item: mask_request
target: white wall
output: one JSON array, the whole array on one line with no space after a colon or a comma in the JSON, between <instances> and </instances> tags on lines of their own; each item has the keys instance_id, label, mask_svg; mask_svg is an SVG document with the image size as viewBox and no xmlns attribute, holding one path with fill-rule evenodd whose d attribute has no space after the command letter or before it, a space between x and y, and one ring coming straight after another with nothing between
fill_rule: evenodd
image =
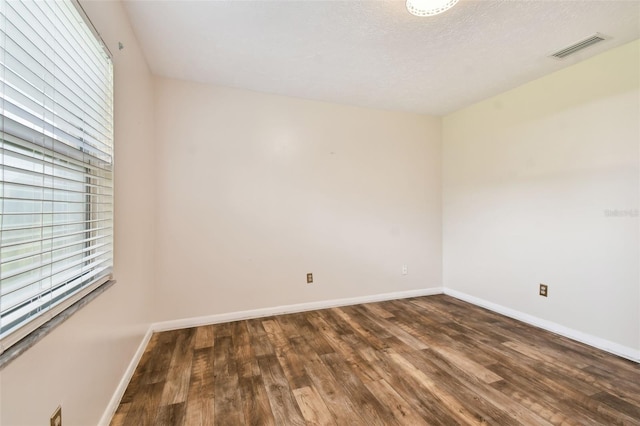
<instances>
[{"instance_id":1,"label":"white wall","mask_svg":"<svg viewBox=\"0 0 640 426\"><path fill-rule=\"evenodd\" d=\"M158 153L157 227L158 305L159 319L175 319L291 304L437 287L441 287L441 238L440 119L406 113L371 110L158 78L156 82ZM305 279L308 272L314 273L315 283L307 286ZM408 264L409 275L401 276L401 264Z\"/></svg>"},{"instance_id":2,"label":"white wall","mask_svg":"<svg viewBox=\"0 0 640 426\"><path fill-rule=\"evenodd\" d=\"M443 221L444 283L447 288L599 338L640 355L639 217L607 217L606 210L620 210L634 215L639 207L640 77L639 60L640 42L636 41L447 116L443 120ZM537 296L539 282L549 284L549 298Z\"/></svg>"},{"instance_id":3,"label":"white wall","mask_svg":"<svg viewBox=\"0 0 640 426\"><path fill-rule=\"evenodd\" d=\"M114 55L115 73L115 165L116 169L115 254L115 276L118 283L77 313L0 372L0 424L10 426L48 424L50 416L58 405L62 403L64 426L84 426L97 424L107 404L149 325L150 319L150 296L153 273L154 193L153 107L152 80L120 2L92 2L83 2L84 7ZM119 51L117 44L121 40L126 49Z\"/></svg>"}]
</instances>

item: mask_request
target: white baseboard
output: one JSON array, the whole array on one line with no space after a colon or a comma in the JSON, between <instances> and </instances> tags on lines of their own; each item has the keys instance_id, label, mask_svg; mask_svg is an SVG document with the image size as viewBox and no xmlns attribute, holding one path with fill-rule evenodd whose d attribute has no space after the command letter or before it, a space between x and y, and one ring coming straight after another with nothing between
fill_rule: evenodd
<instances>
[{"instance_id":1,"label":"white baseboard","mask_svg":"<svg viewBox=\"0 0 640 426\"><path fill-rule=\"evenodd\" d=\"M443 293L442 287L387 293L349 298L328 300L281 306L234 312L168 321L155 323L150 326L154 332L193 327L204 325L258 318L275 315L288 314L335 307L408 298L414 297L434 295Z\"/></svg>"},{"instance_id":2,"label":"white baseboard","mask_svg":"<svg viewBox=\"0 0 640 426\"><path fill-rule=\"evenodd\" d=\"M526 323L552 332L619 356L640 363L640 350L629 347L561 325L554 322L542 319L477 297L452 289L444 288L444 294L448 295L453 297L487 309L492 311L521 321Z\"/></svg>"},{"instance_id":3,"label":"white baseboard","mask_svg":"<svg viewBox=\"0 0 640 426\"><path fill-rule=\"evenodd\" d=\"M108 404L99 422L99 426L108 426L110 423L116 411L139 362L151 338L153 331L151 327L149 327L138 347L126 370Z\"/></svg>"}]
</instances>

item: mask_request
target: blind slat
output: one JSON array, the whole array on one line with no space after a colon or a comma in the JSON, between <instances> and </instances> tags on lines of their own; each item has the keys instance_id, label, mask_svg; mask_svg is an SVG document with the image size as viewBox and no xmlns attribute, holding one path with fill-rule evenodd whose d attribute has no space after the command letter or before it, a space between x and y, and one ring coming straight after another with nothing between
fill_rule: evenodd
<instances>
[{"instance_id":1,"label":"blind slat","mask_svg":"<svg viewBox=\"0 0 640 426\"><path fill-rule=\"evenodd\" d=\"M54 270L53 265L56 264L64 265L65 267L70 266L68 262L64 262L70 258L82 257L81 261L88 262L90 258L82 255L85 253L92 252L99 248L108 246L107 242L102 244L88 246L63 255L58 257L54 256L54 251L47 253L47 252L41 257L49 257L52 259L36 266L31 265L23 267L12 272L12 274L4 277L4 279L10 281L11 278L19 277L21 275L27 274L34 271L51 269ZM10 285L2 288L1 294L8 294L13 291ZM84 245L80 243L70 247L81 247Z\"/></svg>"},{"instance_id":2,"label":"blind slat","mask_svg":"<svg viewBox=\"0 0 640 426\"><path fill-rule=\"evenodd\" d=\"M63 244L54 245L54 241L49 242L53 247L44 247L40 245L35 246L36 250L32 252L24 252L23 254L6 259L6 263L21 262L26 261L31 258L37 257L50 252L68 248L73 247L76 243L74 242ZM93 244L100 240L110 240L112 236L112 233L107 233L85 239L85 244L89 243ZM26 246L28 251L28 245L24 245L23 245L23 249Z\"/></svg>"},{"instance_id":3,"label":"blind slat","mask_svg":"<svg viewBox=\"0 0 640 426\"><path fill-rule=\"evenodd\" d=\"M78 61L78 53L70 43L65 43L71 40L65 40L65 25L53 26L42 25L37 27L40 31L26 23L25 19L35 19L28 7L23 3L10 3L6 15L8 24L6 34L14 41L25 47L25 52L34 58L44 57L55 64L56 68L65 69L64 73L55 73L65 79L69 88L76 90L80 90L96 102L96 106L100 108L101 100L106 93L101 94L94 88L103 86L103 82L95 78L96 74L86 72L90 67L91 61ZM108 114L107 109L95 111L99 114ZM48 41L52 40L53 44Z\"/></svg>"},{"instance_id":4,"label":"blind slat","mask_svg":"<svg viewBox=\"0 0 640 426\"><path fill-rule=\"evenodd\" d=\"M38 239L25 240L20 242L4 244L0 246L0 249L5 249L10 247L14 247L19 245L26 244L46 240L54 238L36 238ZM88 231L84 230L70 233L60 237L56 237L59 239L66 238L85 233ZM102 227L100 228L91 229L92 232L102 231L106 229L111 229L111 227Z\"/></svg>"},{"instance_id":5,"label":"blind slat","mask_svg":"<svg viewBox=\"0 0 640 426\"><path fill-rule=\"evenodd\" d=\"M61 272L69 270L80 264L87 265L93 259L104 254L110 253L107 251L103 251L92 254L98 248L108 246L108 244L104 244L100 246L93 246L82 249L66 255L60 258L46 262L39 266L30 268L24 268L18 272L17 270L13 275L4 278L10 284L3 287L0 296L8 295L28 286L40 281L45 276L50 276L55 275ZM32 272L41 272L39 279L30 282L28 274ZM21 276L26 276L27 280L15 280L15 283L11 283L11 280ZM69 259L78 259L70 263ZM84 255L88 253L92 253L89 255Z\"/></svg>"},{"instance_id":6,"label":"blind slat","mask_svg":"<svg viewBox=\"0 0 640 426\"><path fill-rule=\"evenodd\" d=\"M25 297L30 298L37 296L42 296L48 294L51 288L58 288L59 286L74 280L104 264L112 260L110 257L98 258L92 265L96 268L87 268L79 273L72 269L75 265L71 265L65 269L59 271L43 280L40 280L2 296L10 300L6 307L0 310L0 315L11 310L16 306L23 303ZM42 281L49 282L48 286L43 288L41 284Z\"/></svg>"}]
</instances>

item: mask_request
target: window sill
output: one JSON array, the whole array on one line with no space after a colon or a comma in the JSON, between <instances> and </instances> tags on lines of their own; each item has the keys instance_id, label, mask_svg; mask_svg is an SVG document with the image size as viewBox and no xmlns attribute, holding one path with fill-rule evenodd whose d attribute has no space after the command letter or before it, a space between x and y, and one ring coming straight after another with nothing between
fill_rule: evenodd
<instances>
[{"instance_id":1,"label":"window sill","mask_svg":"<svg viewBox=\"0 0 640 426\"><path fill-rule=\"evenodd\" d=\"M10 347L0 355L0 370L2 369L19 356L30 348L47 335L54 329L61 324L78 311L108 289L117 281L111 280L101 285L65 309L48 321L19 341Z\"/></svg>"}]
</instances>

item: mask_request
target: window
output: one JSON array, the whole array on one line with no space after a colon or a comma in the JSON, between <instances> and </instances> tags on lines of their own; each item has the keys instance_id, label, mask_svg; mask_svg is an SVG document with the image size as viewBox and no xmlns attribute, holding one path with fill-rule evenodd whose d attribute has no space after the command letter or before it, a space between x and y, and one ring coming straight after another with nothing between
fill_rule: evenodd
<instances>
[{"instance_id":1,"label":"window","mask_svg":"<svg viewBox=\"0 0 640 426\"><path fill-rule=\"evenodd\" d=\"M73 1L0 1L0 353L94 289L110 279L113 260L113 73L110 57Z\"/></svg>"}]
</instances>

